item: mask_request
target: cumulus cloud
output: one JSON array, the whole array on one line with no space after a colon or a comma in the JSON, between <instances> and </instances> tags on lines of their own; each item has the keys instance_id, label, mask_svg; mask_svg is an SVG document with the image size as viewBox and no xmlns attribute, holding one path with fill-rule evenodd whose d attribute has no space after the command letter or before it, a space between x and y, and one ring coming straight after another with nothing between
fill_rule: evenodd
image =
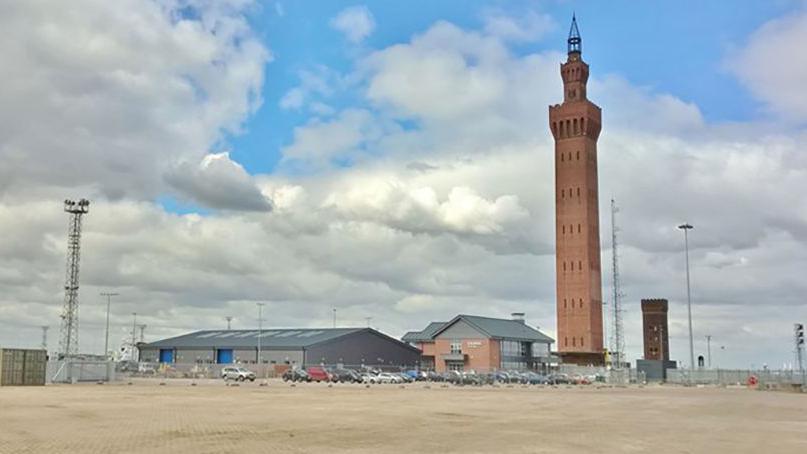
<instances>
[{"instance_id":1,"label":"cumulus cloud","mask_svg":"<svg viewBox=\"0 0 807 454\"><path fill-rule=\"evenodd\" d=\"M186 162L179 165L170 173L166 175L167 181L188 197L205 206L215 208L237 210L270 211L272 207L270 202L262 193L242 166L230 159L229 152L206 155L197 167Z\"/></svg>"},{"instance_id":2,"label":"cumulus cloud","mask_svg":"<svg viewBox=\"0 0 807 454\"><path fill-rule=\"evenodd\" d=\"M519 17L515 17L510 14L506 14L502 11L490 10L483 15L485 33L505 40L517 42L527 42L539 40L548 32L555 28L555 23L551 16L530 11Z\"/></svg>"},{"instance_id":3,"label":"cumulus cloud","mask_svg":"<svg viewBox=\"0 0 807 454\"><path fill-rule=\"evenodd\" d=\"M242 121L260 105L264 66L271 57L268 50L257 40L243 14L252 2L238 1L193 4L184 9L180 3L155 1L130 1L110 2L83 0L58 8L44 2L5 2L0 15L0 26L11 39L1 40L0 49L6 63L0 66L3 88L0 92L0 161L0 189L4 194L27 195L32 188L41 193L63 194L67 188L86 187L92 194L115 199L128 198L147 200L168 189L162 176L176 160L200 160L225 132L238 133Z\"/></svg>"},{"instance_id":4,"label":"cumulus cloud","mask_svg":"<svg viewBox=\"0 0 807 454\"><path fill-rule=\"evenodd\" d=\"M360 5L347 8L343 10L335 17L331 21L331 27L344 34L347 39L354 43L358 43L362 41L372 33L375 28L375 21L373 16L369 9L364 5Z\"/></svg>"},{"instance_id":5,"label":"cumulus cloud","mask_svg":"<svg viewBox=\"0 0 807 454\"><path fill-rule=\"evenodd\" d=\"M799 47L799 43L807 42L807 12L801 12L772 20L766 23L751 35L746 46L739 49L727 59L727 64L736 75L773 111L787 118L803 124L807 121L807 92L802 85L807 78L807 55Z\"/></svg>"}]
</instances>

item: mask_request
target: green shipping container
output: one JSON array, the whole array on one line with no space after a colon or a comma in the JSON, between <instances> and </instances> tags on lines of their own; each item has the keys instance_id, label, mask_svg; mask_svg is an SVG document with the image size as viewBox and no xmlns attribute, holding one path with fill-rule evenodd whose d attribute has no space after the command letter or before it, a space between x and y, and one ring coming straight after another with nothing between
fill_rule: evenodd
<instances>
[{"instance_id":1,"label":"green shipping container","mask_svg":"<svg viewBox=\"0 0 807 454\"><path fill-rule=\"evenodd\" d=\"M6 348L0 348L0 386L7 386L44 385L46 380L47 354L45 350L14 349Z\"/></svg>"}]
</instances>

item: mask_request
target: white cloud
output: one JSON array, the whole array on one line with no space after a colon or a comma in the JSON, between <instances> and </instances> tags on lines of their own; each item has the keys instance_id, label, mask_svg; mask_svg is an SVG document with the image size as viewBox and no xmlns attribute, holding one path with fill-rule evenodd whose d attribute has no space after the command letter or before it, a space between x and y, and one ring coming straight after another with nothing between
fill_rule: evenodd
<instances>
[{"instance_id":1,"label":"white cloud","mask_svg":"<svg viewBox=\"0 0 807 454\"><path fill-rule=\"evenodd\" d=\"M534 11L529 11L518 17L507 14L501 11L492 10L487 12L483 15L484 23L484 30L486 34L498 37L504 40L518 42L528 42L540 40L547 33L555 28L555 23L551 16L538 13Z\"/></svg>"},{"instance_id":2,"label":"white cloud","mask_svg":"<svg viewBox=\"0 0 807 454\"><path fill-rule=\"evenodd\" d=\"M804 82L807 78L807 53L803 51L801 44L807 42L807 12L796 13L769 21L752 34L746 46L729 56L726 63L751 90L758 97L767 104L772 111L803 124L807 121L807 92L804 88Z\"/></svg>"},{"instance_id":3,"label":"white cloud","mask_svg":"<svg viewBox=\"0 0 807 454\"><path fill-rule=\"evenodd\" d=\"M15 2L5 5L0 16L0 28L12 38L0 41L0 50L7 64L0 65L3 87L0 91L0 161L0 191L21 196L35 191L59 197L71 188L82 187L93 197L150 199L171 188L164 184L163 176L179 160L200 160L225 133L239 133L242 121L260 105L264 66L271 56L266 48L257 40L242 13L253 3L241 0L194 5L194 19L180 13L180 4L152 1L131 1L109 2L81 0L59 9L43 2Z\"/></svg>"},{"instance_id":4,"label":"white cloud","mask_svg":"<svg viewBox=\"0 0 807 454\"><path fill-rule=\"evenodd\" d=\"M372 33L375 28L375 21L372 14L366 6L361 5L347 8L343 10L335 17L330 22L331 27L343 33L348 40L354 43L358 43L362 41Z\"/></svg>"}]
</instances>

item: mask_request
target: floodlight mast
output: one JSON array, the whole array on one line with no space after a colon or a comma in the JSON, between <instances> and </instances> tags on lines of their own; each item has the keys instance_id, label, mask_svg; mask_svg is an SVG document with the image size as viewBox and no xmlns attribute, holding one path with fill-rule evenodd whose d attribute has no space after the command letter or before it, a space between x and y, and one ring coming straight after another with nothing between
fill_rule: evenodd
<instances>
[{"instance_id":1,"label":"floodlight mast","mask_svg":"<svg viewBox=\"0 0 807 454\"><path fill-rule=\"evenodd\" d=\"M66 265L65 294L61 317L60 348L60 354L64 357L75 356L78 352L78 303L80 244L83 215L88 213L90 202L84 198L77 201L66 199L64 203L64 211L69 214L68 239L68 247Z\"/></svg>"}]
</instances>

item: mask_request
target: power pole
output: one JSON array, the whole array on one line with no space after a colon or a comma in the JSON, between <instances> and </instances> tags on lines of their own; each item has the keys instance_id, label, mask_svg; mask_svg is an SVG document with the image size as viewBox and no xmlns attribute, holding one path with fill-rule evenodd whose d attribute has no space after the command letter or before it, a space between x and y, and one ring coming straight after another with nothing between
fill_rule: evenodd
<instances>
[{"instance_id":1,"label":"power pole","mask_svg":"<svg viewBox=\"0 0 807 454\"><path fill-rule=\"evenodd\" d=\"M372 317L365 317L367 324L368 329L370 326L371 328L371 323Z\"/></svg>"},{"instance_id":2,"label":"power pole","mask_svg":"<svg viewBox=\"0 0 807 454\"><path fill-rule=\"evenodd\" d=\"M619 230L616 223L616 213L619 211L614 199L611 199L612 249L612 268L613 274L612 279L613 283L612 321L613 325L612 334L612 365L615 361L618 369L621 369L624 361L624 351L625 347L624 343L622 314L621 299L623 295L621 291L618 257L618 239L617 234Z\"/></svg>"},{"instance_id":3,"label":"power pole","mask_svg":"<svg viewBox=\"0 0 807 454\"><path fill-rule=\"evenodd\" d=\"M232 316L226 316L225 319L227 322L227 329L228 331L231 330L231 322L233 318Z\"/></svg>"},{"instance_id":4,"label":"power pole","mask_svg":"<svg viewBox=\"0 0 807 454\"><path fill-rule=\"evenodd\" d=\"M332 308L333 316L333 328L336 328L336 313L337 311L335 307Z\"/></svg>"},{"instance_id":5,"label":"power pole","mask_svg":"<svg viewBox=\"0 0 807 454\"><path fill-rule=\"evenodd\" d=\"M110 311L111 297L120 295L117 293L103 292L99 295L107 297L106 320L105 341L104 352L104 356L108 358L109 356L109 325Z\"/></svg>"},{"instance_id":6,"label":"power pole","mask_svg":"<svg viewBox=\"0 0 807 454\"><path fill-rule=\"evenodd\" d=\"M49 329L49 326L41 326L42 332L42 349L47 351L48 346L47 345L47 333Z\"/></svg>"},{"instance_id":7,"label":"power pole","mask_svg":"<svg viewBox=\"0 0 807 454\"><path fill-rule=\"evenodd\" d=\"M710 346L712 335L706 335L707 345L707 366L710 370L711 368L711 350Z\"/></svg>"},{"instance_id":8,"label":"power pole","mask_svg":"<svg viewBox=\"0 0 807 454\"><path fill-rule=\"evenodd\" d=\"M88 213L89 201L83 198L77 202L68 199L64 201L64 211L69 213L68 244L65 285L65 295L63 308L61 316L60 353L65 357L75 356L78 352L78 302L80 246L82 219L83 215Z\"/></svg>"}]
</instances>

